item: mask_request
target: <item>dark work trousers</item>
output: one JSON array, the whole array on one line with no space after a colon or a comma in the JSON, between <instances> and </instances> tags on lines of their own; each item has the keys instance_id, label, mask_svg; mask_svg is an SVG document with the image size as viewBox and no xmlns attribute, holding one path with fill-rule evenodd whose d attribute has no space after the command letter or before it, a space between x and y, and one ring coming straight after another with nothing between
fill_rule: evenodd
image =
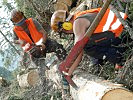
<instances>
[{"instance_id":1,"label":"dark work trousers","mask_svg":"<svg viewBox=\"0 0 133 100\"><path fill-rule=\"evenodd\" d=\"M121 44L121 39L117 38L112 38L114 39L110 39L105 42L100 43L96 45L95 44L91 45L90 44L88 40L88 42L84 48L85 53L86 53L90 56L100 60L105 60L110 62L114 64L121 64L123 57L123 51L124 53L127 48L125 47L120 47L119 44Z\"/></svg>"}]
</instances>

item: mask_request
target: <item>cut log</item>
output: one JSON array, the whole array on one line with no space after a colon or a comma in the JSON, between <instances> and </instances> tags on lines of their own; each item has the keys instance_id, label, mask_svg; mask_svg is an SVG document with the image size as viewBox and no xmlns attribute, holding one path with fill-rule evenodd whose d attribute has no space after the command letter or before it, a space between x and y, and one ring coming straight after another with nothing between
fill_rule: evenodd
<instances>
[{"instance_id":1,"label":"cut log","mask_svg":"<svg viewBox=\"0 0 133 100\"><path fill-rule=\"evenodd\" d=\"M64 3L69 6L71 6L72 2L72 0L58 0L58 2L60 2Z\"/></svg>"},{"instance_id":2,"label":"cut log","mask_svg":"<svg viewBox=\"0 0 133 100\"><path fill-rule=\"evenodd\" d=\"M107 81L101 78L99 78L93 75L89 75L86 73L82 73L78 75L73 77L74 82L80 87L78 91L77 91L71 87L70 90L71 90L71 94L74 100L133 100L133 93L123 87L122 88L122 84L118 84L112 83L109 81Z\"/></svg>"},{"instance_id":3,"label":"cut log","mask_svg":"<svg viewBox=\"0 0 133 100\"><path fill-rule=\"evenodd\" d=\"M31 70L31 71L25 74L21 75L17 75L17 79L19 83L19 85L21 88L25 88L31 86L36 86L34 85L38 82L39 78L38 72L35 70Z\"/></svg>"},{"instance_id":4,"label":"cut log","mask_svg":"<svg viewBox=\"0 0 133 100\"><path fill-rule=\"evenodd\" d=\"M56 2L58 3L54 4L54 9L55 11L59 10L63 10L68 11L68 6L64 3L60 2Z\"/></svg>"}]
</instances>

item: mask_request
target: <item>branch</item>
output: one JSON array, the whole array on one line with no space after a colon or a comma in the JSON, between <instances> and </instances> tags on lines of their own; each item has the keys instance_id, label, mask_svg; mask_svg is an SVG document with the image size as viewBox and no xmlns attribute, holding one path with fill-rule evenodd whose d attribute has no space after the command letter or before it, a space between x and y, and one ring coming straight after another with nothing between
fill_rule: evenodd
<instances>
[{"instance_id":1,"label":"branch","mask_svg":"<svg viewBox=\"0 0 133 100\"><path fill-rule=\"evenodd\" d=\"M14 49L17 53L19 56L20 54L20 53L15 47L6 37L0 29L0 32L6 40Z\"/></svg>"},{"instance_id":2,"label":"branch","mask_svg":"<svg viewBox=\"0 0 133 100\"><path fill-rule=\"evenodd\" d=\"M129 7L129 3L127 3L126 6L125 13L128 14Z\"/></svg>"},{"instance_id":3,"label":"branch","mask_svg":"<svg viewBox=\"0 0 133 100\"><path fill-rule=\"evenodd\" d=\"M121 10L124 11L124 9L119 0L117 0L117 3Z\"/></svg>"}]
</instances>

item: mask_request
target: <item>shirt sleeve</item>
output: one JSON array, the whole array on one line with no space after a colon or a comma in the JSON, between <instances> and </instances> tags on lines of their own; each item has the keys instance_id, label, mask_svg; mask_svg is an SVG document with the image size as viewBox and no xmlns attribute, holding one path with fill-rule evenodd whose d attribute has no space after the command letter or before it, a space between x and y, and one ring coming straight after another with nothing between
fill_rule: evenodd
<instances>
[{"instance_id":1,"label":"shirt sleeve","mask_svg":"<svg viewBox=\"0 0 133 100\"><path fill-rule=\"evenodd\" d=\"M37 20L33 19L33 23L34 23L38 31L44 28L42 26Z\"/></svg>"}]
</instances>

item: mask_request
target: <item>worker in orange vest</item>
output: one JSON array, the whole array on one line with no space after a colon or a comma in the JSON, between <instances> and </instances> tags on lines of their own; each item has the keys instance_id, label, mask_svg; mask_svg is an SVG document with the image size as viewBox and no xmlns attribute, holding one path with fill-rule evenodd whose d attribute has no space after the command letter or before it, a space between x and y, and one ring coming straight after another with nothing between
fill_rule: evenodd
<instances>
[{"instance_id":1,"label":"worker in orange vest","mask_svg":"<svg viewBox=\"0 0 133 100\"><path fill-rule=\"evenodd\" d=\"M87 43L84 48L84 50L88 55L97 59L102 60L108 61L115 64L115 68L121 68L122 66L122 55L121 53L125 51L126 48L122 47L116 47L121 43L121 39L119 37L121 34L123 30L123 28L122 24L113 12L109 9L108 8L106 12L104 15L101 20L99 24L92 35ZM82 11L77 13L71 17L67 16L69 15L66 11L62 10L55 11L51 18L51 27L54 31L59 32L70 33L74 33L75 37L75 45L81 40L83 39L86 32L89 27L101 9L102 8L98 8L89 10ZM78 65L80 62L82 57L83 51L81 52L80 53L74 62L71 62L71 59L75 59L73 55L71 55L79 51L77 50L76 49L73 53L69 53L69 54L65 60L60 64L59 69L60 71L66 75L71 76L74 70ZM121 12L120 13L120 14L124 20L127 18L127 15Z\"/></svg>"},{"instance_id":2,"label":"worker in orange vest","mask_svg":"<svg viewBox=\"0 0 133 100\"><path fill-rule=\"evenodd\" d=\"M36 66L38 66L40 71L39 72L40 78L43 77L43 72L44 74L43 68L44 70L45 61L40 60L39 58L45 57L47 52L48 53L54 52L60 61L63 61L65 58L67 54L65 48L64 50L63 45L60 44L54 40L51 39L47 37L47 33L43 28L38 21L32 18L26 18L22 12L20 10L14 9L11 13L11 21L13 22L14 26L13 30L14 34L14 43L17 44L21 45L24 51L25 52L31 55L31 58L33 62L34 62ZM43 78L41 83L44 88L45 83L46 84L44 79ZM63 82L67 83L64 79Z\"/></svg>"},{"instance_id":3,"label":"worker in orange vest","mask_svg":"<svg viewBox=\"0 0 133 100\"><path fill-rule=\"evenodd\" d=\"M46 53L55 52L59 60L61 60L61 61L65 59L66 55L66 51L61 44L58 43L54 40L47 38L47 34L45 30L43 28L38 21L32 18L26 18L23 13L24 12L22 12L18 10L14 9L11 14L11 21L13 22L14 26L13 30L14 32L15 37L14 38L14 43L19 44L20 44L25 52L30 52L31 56L35 58L38 58L42 56L45 56ZM34 46L34 50L33 48Z\"/></svg>"}]
</instances>

